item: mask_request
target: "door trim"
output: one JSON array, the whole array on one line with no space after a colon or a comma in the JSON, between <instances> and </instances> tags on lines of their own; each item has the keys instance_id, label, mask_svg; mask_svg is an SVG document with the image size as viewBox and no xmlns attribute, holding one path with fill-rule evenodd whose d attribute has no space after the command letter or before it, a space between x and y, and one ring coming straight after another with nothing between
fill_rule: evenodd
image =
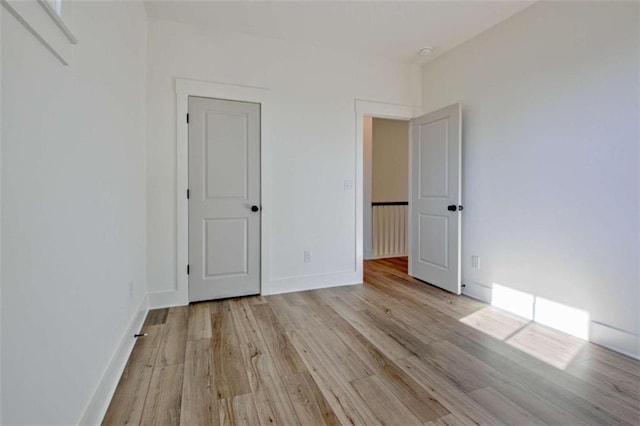
<instances>
[{"instance_id":1,"label":"door trim","mask_svg":"<svg viewBox=\"0 0 640 426\"><path fill-rule=\"evenodd\" d=\"M364 160L364 116L370 116L376 118L384 118L408 121L418 116L422 115L422 106L403 105L355 99L356 131L356 207L355 212L356 216L355 220L356 226L356 273L361 283L363 279L364 239L364 227L367 223L371 227L371 216L369 211L368 216L368 220L365 220L364 204L365 199L364 188L365 179L364 174L365 167ZM411 144L409 150L409 192L411 189ZM411 222L409 217L408 229L411 229ZM411 232L409 232L409 244L411 241ZM368 169L371 170L372 165L368 163ZM411 134L409 134L409 143L411 143ZM371 194L368 194L368 199L371 200Z\"/></svg>"},{"instance_id":2,"label":"door trim","mask_svg":"<svg viewBox=\"0 0 640 426\"><path fill-rule=\"evenodd\" d=\"M270 175L269 164L265 157L269 150L270 138L269 131L272 127L270 122L271 112L270 94L268 89L260 87L255 87L213 82L175 78L176 104L176 207L176 285L174 290L154 295L154 306L166 306L185 305L189 303L188 288L188 277L186 269L188 262L188 202L186 196L188 185L188 126L186 120L186 116L188 112L188 97L193 96L245 102L257 103L261 104L261 127L260 131L261 149L260 161L261 165L261 203L264 208L261 214L261 253L260 280L261 294L264 290L264 277L268 277L270 261L268 248L270 244L270 222L271 224L269 182L264 177Z\"/></svg>"}]
</instances>

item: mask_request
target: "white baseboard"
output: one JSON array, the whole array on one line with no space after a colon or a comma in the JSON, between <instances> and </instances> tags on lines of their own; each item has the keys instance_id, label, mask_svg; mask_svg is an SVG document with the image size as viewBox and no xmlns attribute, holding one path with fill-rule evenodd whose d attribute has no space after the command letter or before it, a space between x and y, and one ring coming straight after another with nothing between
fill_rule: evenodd
<instances>
[{"instance_id":1,"label":"white baseboard","mask_svg":"<svg viewBox=\"0 0 640 426\"><path fill-rule=\"evenodd\" d=\"M291 277L272 280L267 283L263 283L262 294L269 295L324 288L360 284L363 282L362 277L356 271L347 271L330 274L323 274Z\"/></svg>"},{"instance_id":2,"label":"white baseboard","mask_svg":"<svg viewBox=\"0 0 640 426\"><path fill-rule=\"evenodd\" d=\"M612 350L637 359L640 359L640 336L634 334L596 321L591 321L590 326L590 341Z\"/></svg>"},{"instance_id":3,"label":"white baseboard","mask_svg":"<svg viewBox=\"0 0 640 426\"><path fill-rule=\"evenodd\" d=\"M463 284L462 290L462 294L480 301L491 304L492 298L492 288L481 284L465 280Z\"/></svg>"},{"instance_id":4,"label":"white baseboard","mask_svg":"<svg viewBox=\"0 0 640 426\"><path fill-rule=\"evenodd\" d=\"M362 276L353 270L328 274L306 275L274 279L262 282L261 295L270 295L332 287L360 284L363 282ZM148 294L148 303L149 309L155 309L187 305L189 301L184 299L180 292L176 291L163 291Z\"/></svg>"},{"instance_id":5,"label":"white baseboard","mask_svg":"<svg viewBox=\"0 0 640 426\"><path fill-rule=\"evenodd\" d=\"M188 300L184 300L184 297L177 291L164 291L160 292L148 293L149 309L156 309L179 306L183 306L188 304L190 302Z\"/></svg>"},{"instance_id":6,"label":"white baseboard","mask_svg":"<svg viewBox=\"0 0 640 426\"><path fill-rule=\"evenodd\" d=\"M97 386L79 422L80 425L99 425L102 421L133 348L135 343L134 334L139 332L142 327L148 311L148 298L146 294L141 301L137 311L131 320L121 339L119 344L112 356L109 364Z\"/></svg>"}]
</instances>

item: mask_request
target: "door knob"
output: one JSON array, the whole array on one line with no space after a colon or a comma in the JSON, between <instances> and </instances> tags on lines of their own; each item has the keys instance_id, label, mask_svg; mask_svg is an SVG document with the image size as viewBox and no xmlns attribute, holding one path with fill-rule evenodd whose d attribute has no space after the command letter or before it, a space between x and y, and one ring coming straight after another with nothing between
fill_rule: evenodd
<instances>
[{"instance_id":1,"label":"door knob","mask_svg":"<svg viewBox=\"0 0 640 426\"><path fill-rule=\"evenodd\" d=\"M251 211L254 212L258 212L260 209L257 205L253 205L251 208Z\"/></svg>"},{"instance_id":2,"label":"door knob","mask_svg":"<svg viewBox=\"0 0 640 426\"><path fill-rule=\"evenodd\" d=\"M457 206L455 205L449 205L447 208L448 211L453 211L454 213L457 209Z\"/></svg>"}]
</instances>

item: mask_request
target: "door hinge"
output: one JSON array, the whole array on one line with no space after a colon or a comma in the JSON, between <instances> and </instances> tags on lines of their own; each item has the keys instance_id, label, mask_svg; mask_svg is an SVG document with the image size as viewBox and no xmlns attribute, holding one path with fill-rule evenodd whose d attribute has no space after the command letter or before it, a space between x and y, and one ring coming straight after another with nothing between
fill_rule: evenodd
<instances>
[{"instance_id":1,"label":"door hinge","mask_svg":"<svg viewBox=\"0 0 640 426\"><path fill-rule=\"evenodd\" d=\"M187 112L186 117L186 122L189 123L189 115Z\"/></svg>"},{"instance_id":2,"label":"door hinge","mask_svg":"<svg viewBox=\"0 0 640 426\"><path fill-rule=\"evenodd\" d=\"M190 197L190 191L191 190L187 189L187 193L186 194L188 200Z\"/></svg>"},{"instance_id":3,"label":"door hinge","mask_svg":"<svg viewBox=\"0 0 640 426\"><path fill-rule=\"evenodd\" d=\"M190 271L190 265L187 265L187 275L189 275Z\"/></svg>"}]
</instances>

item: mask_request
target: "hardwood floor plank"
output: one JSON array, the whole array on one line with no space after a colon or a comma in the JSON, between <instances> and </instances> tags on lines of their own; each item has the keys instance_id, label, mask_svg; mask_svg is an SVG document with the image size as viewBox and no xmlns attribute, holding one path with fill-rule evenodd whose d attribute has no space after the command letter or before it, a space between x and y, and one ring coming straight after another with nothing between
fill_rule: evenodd
<instances>
[{"instance_id":1,"label":"hardwood floor plank","mask_svg":"<svg viewBox=\"0 0 640 426\"><path fill-rule=\"evenodd\" d=\"M439 418L432 421L426 422L423 424L426 426L460 426L465 424L459 419L452 414L447 415Z\"/></svg>"},{"instance_id":2,"label":"hardwood floor plank","mask_svg":"<svg viewBox=\"0 0 640 426\"><path fill-rule=\"evenodd\" d=\"M605 370L610 366L626 372L635 377L640 377L640 360L635 359L612 351L598 345L591 344L583 347L581 352L574 358L573 362L581 362L589 360L595 364L601 365Z\"/></svg>"},{"instance_id":3,"label":"hardwood floor plank","mask_svg":"<svg viewBox=\"0 0 640 426\"><path fill-rule=\"evenodd\" d=\"M411 352L394 339L378 328L367 323L365 315L361 312L353 311L350 307L340 300L333 298L326 298L328 304L350 324L355 329L369 340L387 356L392 359L397 359L404 358L411 355Z\"/></svg>"},{"instance_id":4,"label":"hardwood floor plank","mask_svg":"<svg viewBox=\"0 0 640 426\"><path fill-rule=\"evenodd\" d=\"M289 306L302 306L306 305L306 302L299 292L294 292L292 293L288 293L282 294L282 296Z\"/></svg>"},{"instance_id":5,"label":"hardwood floor plank","mask_svg":"<svg viewBox=\"0 0 640 426\"><path fill-rule=\"evenodd\" d=\"M154 368L149 389L145 403L140 424L145 425L180 425L181 411L182 389L184 366L183 364L171 364Z\"/></svg>"},{"instance_id":6,"label":"hardwood floor plank","mask_svg":"<svg viewBox=\"0 0 640 426\"><path fill-rule=\"evenodd\" d=\"M488 386L497 378L493 371L487 365L482 363L477 359L448 341L439 341L428 346L426 351L420 357L420 359L431 366L437 371L465 392L470 392L474 390Z\"/></svg>"},{"instance_id":7,"label":"hardwood floor plank","mask_svg":"<svg viewBox=\"0 0 640 426\"><path fill-rule=\"evenodd\" d=\"M543 421L544 423L552 425L562 425L573 426L590 424L565 411L560 407L542 398L536 394L531 392L519 385L511 382L499 381L493 383L492 387L504 397L512 401L520 407Z\"/></svg>"},{"instance_id":8,"label":"hardwood floor plank","mask_svg":"<svg viewBox=\"0 0 640 426\"><path fill-rule=\"evenodd\" d=\"M294 330L298 329L299 327L289 310L290 306L288 304L282 296L283 295L271 295L265 297L265 298L272 309L272 311L276 316L279 322L287 333Z\"/></svg>"},{"instance_id":9,"label":"hardwood floor plank","mask_svg":"<svg viewBox=\"0 0 640 426\"><path fill-rule=\"evenodd\" d=\"M251 307L262 335L272 356L277 369L281 376L287 376L307 371L306 368L292 344L284 328L279 321L268 303L252 305Z\"/></svg>"},{"instance_id":10,"label":"hardwood floor plank","mask_svg":"<svg viewBox=\"0 0 640 426\"><path fill-rule=\"evenodd\" d=\"M227 301L223 300L214 300L209 302L208 301L209 306L210 314L217 314L223 312L225 302ZM212 325L213 327L213 322Z\"/></svg>"},{"instance_id":11,"label":"hardwood floor plank","mask_svg":"<svg viewBox=\"0 0 640 426\"><path fill-rule=\"evenodd\" d=\"M211 339L212 335L210 304L207 302L198 303L189 305L188 332L187 340Z\"/></svg>"},{"instance_id":12,"label":"hardwood floor plank","mask_svg":"<svg viewBox=\"0 0 640 426\"><path fill-rule=\"evenodd\" d=\"M341 375L332 362L327 360L323 352L318 349L314 343L299 331L293 331L291 335L292 341L302 357L311 375L329 404L342 424L361 425L375 425L380 423L364 401L353 388Z\"/></svg>"},{"instance_id":13,"label":"hardwood floor plank","mask_svg":"<svg viewBox=\"0 0 640 426\"><path fill-rule=\"evenodd\" d=\"M312 328L308 330L301 331L308 339L312 341L328 360L332 362L339 373L345 380L350 381L372 375L373 371L354 353L352 349L345 344L332 330L323 327L321 328Z\"/></svg>"},{"instance_id":14,"label":"hardwood floor plank","mask_svg":"<svg viewBox=\"0 0 640 426\"><path fill-rule=\"evenodd\" d=\"M226 398L219 401L219 425L246 426L255 426L260 424L252 394L246 394L244 395L240 395L230 398Z\"/></svg>"},{"instance_id":15,"label":"hardwood floor plank","mask_svg":"<svg viewBox=\"0 0 640 426\"><path fill-rule=\"evenodd\" d=\"M371 310L366 310L362 313L366 316L367 325L373 325L382 331L388 336L394 340L404 348L412 355L418 356L429 350L427 342L431 342L431 339L424 340L418 336L406 327L389 317Z\"/></svg>"},{"instance_id":16,"label":"hardwood floor plank","mask_svg":"<svg viewBox=\"0 0 640 426\"><path fill-rule=\"evenodd\" d=\"M453 383L437 372L433 371L415 356L412 356L395 362L413 377L438 401L465 424L471 424L500 425L506 424L490 413Z\"/></svg>"},{"instance_id":17,"label":"hardwood floor plank","mask_svg":"<svg viewBox=\"0 0 640 426\"><path fill-rule=\"evenodd\" d=\"M143 327L147 326L156 325L160 325L165 324L169 309L167 307L162 309L154 309L149 311L145 320Z\"/></svg>"},{"instance_id":18,"label":"hardwood floor plank","mask_svg":"<svg viewBox=\"0 0 640 426\"><path fill-rule=\"evenodd\" d=\"M422 424L420 420L414 416L410 410L396 398L394 394L375 376L370 376L365 378L354 380L351 383L360 395L367 403L382 424L391 425L395 424L408 426Z\"/></svg>"},{"instance_id":19,"label":"hardwood floor plank","mask_svg":"<svg viewBox=\"0 0 640 426\"><path fill-rule=\"evenodd\" d=\"M183 387L180 425L186 426L197 425L218 425L220 421L219 416L219 401L213 393L213 383L212 378L192 377L188 379L185 378Z\"/></svg>"},{"instance_id":20,"label":"hardwood floor plank","mask_svg":"<svg viewBox=\"0 0 640 426\"><path fill-rule=\"evenodd\" d=\"M505 397L489 387L474 390L468 394L495 416L500 419L511 425L540 425L545 424L542 420L536 417Z\"/></svg>"},{"instance_id":21,"label":"hardwood floor plank","mask_svg":"<svg viewBox=\"0 0 640 426\"><path fill-rule=\"evenodd\" d=\"M298 418L301 424L306 425L336 425L340 424L338 419L313 379L309 373L305 372L303 373L297 373L284 378L285 387L291 399Z\"/></svg>"},{"instance_id":22,"label":"hardwood floor plank","mask_svg":"<svg viewBox=\"0 0 640 426\"><path fill-rule=\"evenodd\" d=\"M184 357L186 348L188 316L189 310L188 306L174 307L169 309L164 327L157 363L159 366L165 366L184 363Z\"/></svg>"},{"instance_id":23,"label":"hardwood floor plank","mask_svg":"<svg viewBox=\"0 0 640 426\"><path fill-rule=\"evenodd\" d=\"M266 304L268 303L264 296L258 295L254 296L250 296L246 299L248 299L248 303L252 304L250 305Z\"/></svg>"},{"instance_id":24,"label":"hardwood floor plank","mask_svg":"<svg viewBox=\"0 0 640 426\"><path fill-rule=\"evenodd\" d=\"M424 422L439 418L450 412L435 398L430 394L415 380L394 363L390 362L382 368L383 372L378 374L385 385L387 385L400 401L404 403L414 415Z\"/></svg>"},{"instance_id":25,"label":"hardwood floor plank","mask_svg":"<svg viewBox=\"0 0 640 426\"><path fill-rule=\"evenodd\" d=\"M198 340L191 340L186 342L185 365L185 379L191 377L213 377L213 343L211 339L200 339Z\"/></svg>"},{"instance_id":26,"label":"hardwood floor plank","mask_svg":"<svg viewBox=\"0 0 640 426\"><path fill-rule=\"evenodd\" d=\"M271 355L259 329L250 304L244 299L229 301L234 324L237 333L245 366L249 379L250 386L259 418L263 424L291 424L297 422L297 417L283 383L272 359Z\"/></svg>"},{"instance_id":27,"label":"hardwood floor plank","mask_svg":"<svg viewBox=\"0 0 640 426\"><path fill-rule=\"evenodd\" d=\"M618 398L623 399L629 403L636 406L640 406L640 377L611 365L605 364L589 359L578 363L573 363L565 369L571 375L592 384L606 392L613 394Z\"/></svg>"},{"instance_id":28,"label":"hardwood floor plank","mask_svg":"<svg viewBox=\"0 0 640 426\"><path fill-rule=\"evenodd\" d=\"M243 360L240 345L234 329L233 320L229 311L212 314L212 330L213 358L215 393L217 399L227 399L235 396L247 394L251 392L249 382Z\"/></svg>"},{"instance_id":29,"label":"hardwood floor plank","mask_svg":"<svg viewBox=\"0 0 640 426\"><path fill-rule=\"evenodd\" d=\"M212 339L188 340L186 346L184 377L183 384L181 425L217 425L219 421L217 399L213 391L214 382L213 378L212 353Z\"/></svg>"}]
</instances>

